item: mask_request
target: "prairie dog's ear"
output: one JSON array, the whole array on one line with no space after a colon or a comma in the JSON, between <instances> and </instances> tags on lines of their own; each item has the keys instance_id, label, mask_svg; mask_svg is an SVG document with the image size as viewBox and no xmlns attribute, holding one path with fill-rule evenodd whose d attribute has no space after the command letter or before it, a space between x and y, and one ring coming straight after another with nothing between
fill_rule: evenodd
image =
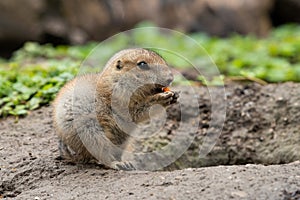
<instances>
[{"instance_id":1,"label":"prairie dog's ear","mask_svg":"<svg viewBox=\"0 0 300 200\"><path fill-rule=\"evenodd\" d=\"M118 60L116 66L117 69L120 70L123 68L121 60Z\"/></svg>"}]
</instances>

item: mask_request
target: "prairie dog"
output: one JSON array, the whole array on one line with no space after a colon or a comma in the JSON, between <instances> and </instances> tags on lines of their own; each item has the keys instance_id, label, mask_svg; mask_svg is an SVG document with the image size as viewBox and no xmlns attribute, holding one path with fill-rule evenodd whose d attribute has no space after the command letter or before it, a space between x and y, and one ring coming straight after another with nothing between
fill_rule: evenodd
<instances>
[{"instance_id":1,"label":"prairie dog","mask_svg":"<svg viewBox=\"0 0 300 200\"><path fill-rule=\"evenodd\" d=\"M107 63L101 73L89 74L76 77L65 85L58 94L54 102L54 126L59 137L60 141L60 150L63 157L68 157L77 162L87 162L94 160L111 168L121 170L132 170L137 169L137 163L129 162L122 159L122 153L124 149L131 148L129 142L131 138L130 132L134 130L136 124L150 120L149 111L152 105L158 104L164 107L176 103L179 96L178 93L163 88L168 87L173 80L173 76L166 62L163 58L153 51L140 48L132 48L123 50L115 54Z\"/></svg>"}]
</instances>

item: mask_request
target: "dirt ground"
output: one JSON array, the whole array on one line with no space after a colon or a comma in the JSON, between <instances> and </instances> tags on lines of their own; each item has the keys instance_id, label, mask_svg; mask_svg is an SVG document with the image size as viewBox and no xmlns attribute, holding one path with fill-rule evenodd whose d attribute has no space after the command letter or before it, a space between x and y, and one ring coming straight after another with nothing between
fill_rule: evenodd
<instances>
[{"instance_id":1,"label":"dirt ground","mask_svg":"<svg viewBox=\"0 0 300 200\"><path fill-rule=\"evenodd\" d=\"M57 138L52 127L51 112L51 106L34 111L28 116L17 121L12 117L0 120L0 199L135 199L265 199L300 200L300 84L291 83L262 85L253 84L233 84L226 87L226 120L222 132L213 150L204 158L200 159L197 153L204 137L208 134L211 114L211 103L210 96L205 87L198 87L194 89L199 95L199 106L200 114L197 118L199 125L198 131L194 133L195 138L191 146L176 162L165 168L165 171L147 172L128 172L105 169L101 166L90 164L85 165L69 163L58 159ZM180 112L178 104L168 109L169 116L164 128L159 135L146 142L142 148L143 152L156 148L157 144L172 140L179 120ZM177 89L189 96L190 92L185 87ZM214 99L217 103L225 99Z\"/></svg>"}]
</instances>

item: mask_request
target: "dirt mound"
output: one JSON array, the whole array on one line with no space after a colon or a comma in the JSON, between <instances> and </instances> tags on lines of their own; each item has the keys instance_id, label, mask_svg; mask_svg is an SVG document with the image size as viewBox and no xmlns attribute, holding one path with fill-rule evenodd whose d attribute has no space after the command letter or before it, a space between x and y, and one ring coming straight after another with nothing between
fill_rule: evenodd
<instances>
[{"instance_id":1,"label":"dirt mound","mask_svg":"<svg viewBox=\"0 0 300 200\"><path fill-rule=\"evenodd\" d=\"M289 83L283 84L270 84L266 86L262 86L257 84L242 84L226 86L226 100L221 97L212 99L206 87L193 88L199 96L199 115L197 119L199 126L197 133L193 133L195 138L192 144L179 160L172 164L168 169L181 169L189 167L198 167L220 165L228 165L254 163L259 164L280 164L300 160L300 103L300 89L299 84ZM199 159L199 148L203 143L204 138L209 137L210 131L212 101L216 105L222 105L224 101L226 106L226 119L224 124L222 133L218 138L216 144L210 153L204 158ZM180 108L180 105L175 105L168 110L169 114L169 118L163 132L152 138L150 142L142 149L154 150L164 145L173 139L175 131L179 127L180 117L180 110L188 108ZM177 89L186 93L188 97L185 103L187 106L193 97L191 90L185 86ZM221 93L222 88L214 88L216 93ZM224 115L221 111L218 115ZM193 109L188 112L193 112Z\"/></svg>"},{"instance_id":2,"label":"dirt mound","mask_svg":"<svg viewBox=\"0 0 300 200\"><path fill-rule=\"evenodd\" d=\"M169 172L119 172L105 169L97 165L75 165L58 160L57 139L53 131L51 115L51 107L45 107L16 122L15 118L1 119L0 124L0 197L22 199L113 199L119 198L132 199L173 199L192 198L197 199L201 197L207 199L229 198L238 199L299 199L300 194L300 163L296 162L292 164L268 166L256 165L217 167L194 169L187 169ZM176 169L224 164L228 165L249 163L278 164L300 160L300 103L300 85L292 83L272 84L265 86L253 84L238 84L226 86L226 95L227 115L222 134L214 148L205 159L199 159L198 150L209 128L211 101L206 87L195 88L199 96L199 129L195 135L195 139L190 148L168 169ZM173 133L177 126L180 109L175 106L169 109L170 115L163 131L159 136L152 138L152 142L143 145L145 150L156 149L155 144L172 140ZM177 89L189 95L189 91L183 87ZM220 98L213 101L224 101Z\"/></svg>"}]
</instances>

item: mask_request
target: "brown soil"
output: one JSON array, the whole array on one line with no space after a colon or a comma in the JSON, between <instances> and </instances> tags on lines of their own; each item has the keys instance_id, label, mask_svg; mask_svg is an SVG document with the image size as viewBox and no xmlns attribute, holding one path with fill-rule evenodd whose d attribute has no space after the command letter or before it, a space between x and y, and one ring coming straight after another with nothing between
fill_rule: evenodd
<instances>
[{"instance_id":1,"label":"brown soil","mask_svg":"<svg viewBox=\"0 0 300 200\"><path fill-rule=\"evenodd\" d=\"M214 149L204 158L199 159L198 151L209 128L211 101L205 87L194 88L200 95L199 103L200 115L197 119L199 120L199 128L192 145L176 162L165 169L169 170L178 169L173 171L141 172L128 172L109 170L97 165L76 165L58 159L57 140L53 130L51 116L51 107L45 107L33 112L27 117L20 119L16 122L15 118L1 119L0 124L0 198L27 199L296 199L300 199L300 161L300 125L300 84L290 83L262 86L254 84L235 84L226 87L227 101L227 115L223 131ZM169 109L170 114L164 130L149 142L144 144L144 150L155 149L157 144L172 140L173 133L177 126L180 111L176 105ZM188 95L189 91L183 87L177 88ZM214 165L233 165L227 166L203 167ZM223 101L220 97L219 101Z\"/></svg>"}]
</instances>

